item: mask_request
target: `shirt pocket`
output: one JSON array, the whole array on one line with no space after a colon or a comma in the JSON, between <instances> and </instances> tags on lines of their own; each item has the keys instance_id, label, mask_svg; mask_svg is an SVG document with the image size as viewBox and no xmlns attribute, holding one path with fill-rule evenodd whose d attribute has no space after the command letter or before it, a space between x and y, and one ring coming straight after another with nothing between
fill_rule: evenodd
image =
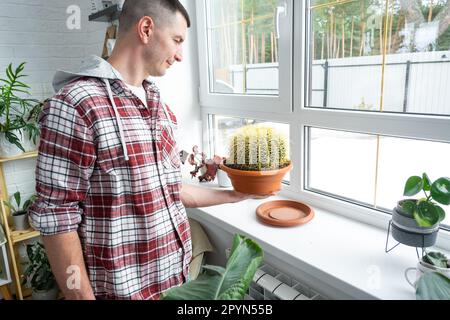
<instances>
[{"instance_id":1,"label":"shirt pocket","mask_svg":"<svg viewBox=\"0 0 450 320\"><path fill-rule=\"evenodd\" d=\"M179 153L178 148L174 139L172 128L168 127L163 127L161 135L162 153L162 160L164 168L168 171L179 171L181 165L181 161Z\"/></svg>"}]
</instances>

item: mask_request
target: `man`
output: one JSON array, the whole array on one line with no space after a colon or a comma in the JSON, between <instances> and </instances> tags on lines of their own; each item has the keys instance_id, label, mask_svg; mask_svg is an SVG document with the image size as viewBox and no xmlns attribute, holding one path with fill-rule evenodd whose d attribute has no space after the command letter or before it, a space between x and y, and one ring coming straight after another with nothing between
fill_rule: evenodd
<instances>
[{"instance_id":1,"label":"man","mask_svg":"<svg viewBox=\"0 0 450 320\"><path fill-rule=\"evenodd\" d=\"M79 71L71 73L59 71L55 76L54 83L56 95L46 102L40 118L41 136L36 172L36 189L40 199L30 209L32 225L41 232L50 263L59 285L67 299L158 299L161 293L188 280L189 264L192 254L190 231L185 207L202 207L245 200L252 196L231 191L215 191L181 184L180 161L173 134L176 124L176 117L162 101L156 85L148 80L148 76L163 76L175 61L182 62L182 46L190 20L187 12L177 0L126 0L121 14L118 39L108 62L96 57L89 59Z\"/></svg>"}]
</instances>

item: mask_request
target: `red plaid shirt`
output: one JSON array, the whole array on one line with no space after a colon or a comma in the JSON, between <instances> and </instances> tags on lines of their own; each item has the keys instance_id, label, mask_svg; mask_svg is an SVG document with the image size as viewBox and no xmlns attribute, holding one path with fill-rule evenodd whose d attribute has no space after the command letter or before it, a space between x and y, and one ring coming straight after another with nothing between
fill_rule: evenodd
<instances>
[{"instance_id":1,"label":"red plaid shirt","mask_svg":"<svg viewBox=\"0 0 450 320\"><path fill-rule=\"evenodd\" d=\"M186 211L180 200L181 181L180 161L171 130L176 123L175 115L168 110L169 120L166 116L159 98L159 92L154 84L144 81L144 88L147 94L148 108L125 85L121 80L111 80L111 87L122 123L129 160L125 161L116 118L103 82L99 79L85 77L68 84L51 99L46 102L40 119L41 137L36 172L36 188L39 198L30 211L32 225L44 235L53 235L78 230L89 277L95 296L108 299L158 299L161 292L183 283L188 277L188 265L192 256L190 232Z\"/></svg>"}]
</instances>

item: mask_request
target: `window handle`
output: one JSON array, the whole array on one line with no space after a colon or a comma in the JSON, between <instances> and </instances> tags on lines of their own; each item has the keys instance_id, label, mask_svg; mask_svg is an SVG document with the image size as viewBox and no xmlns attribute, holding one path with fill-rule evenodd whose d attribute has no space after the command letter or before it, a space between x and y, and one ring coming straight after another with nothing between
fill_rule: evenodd
<instances>
[{"instance_id":1,"label":"window handle","mask_svg":"<svg viewBox=\"0 0 450 320\"><path fill-rule=\"evenodd\" d=\"M280 16L282 15L285 17L287 14L287 6L286 2L282 2L284 3L280 6L277 6L276 11L275 20L276 34L276 38L279 39L280 37Z\"/></svg>"}]
</instances>

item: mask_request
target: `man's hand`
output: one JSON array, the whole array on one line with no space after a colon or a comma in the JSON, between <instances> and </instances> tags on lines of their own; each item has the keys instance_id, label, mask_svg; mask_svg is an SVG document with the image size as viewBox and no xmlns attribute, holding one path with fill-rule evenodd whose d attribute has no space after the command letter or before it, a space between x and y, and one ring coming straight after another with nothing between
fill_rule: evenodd
<instances>
[{"instance_id":1,"label":"man's hand","mask_svg":"<svg viewBox=\"0 0 450 320\"><path fill-rule=\"evenodd\" d=\"M265 199L276 195L275 191L271 193L266 195L259 195L243 193L233 190L230 194L231 199L233 199L233 200L229 202L234 203L249 199Z\"/></svg>"},{"instance_id":2,"label":"man's hand","mask_svg":"<svg viewBox=\"0 0 450 320\"><path fill-rule=\"evenodd\" d=\"M275 193L271 193L266 195L258 195L243 193L233 190L217 190L205 188L200 187L187 184L183 184L181 195L181 199L184 206L188 208L206 207L228 203L234 203L249 199L265 199L271 196L275 196Z\"/></svg>"}]
</instances>

